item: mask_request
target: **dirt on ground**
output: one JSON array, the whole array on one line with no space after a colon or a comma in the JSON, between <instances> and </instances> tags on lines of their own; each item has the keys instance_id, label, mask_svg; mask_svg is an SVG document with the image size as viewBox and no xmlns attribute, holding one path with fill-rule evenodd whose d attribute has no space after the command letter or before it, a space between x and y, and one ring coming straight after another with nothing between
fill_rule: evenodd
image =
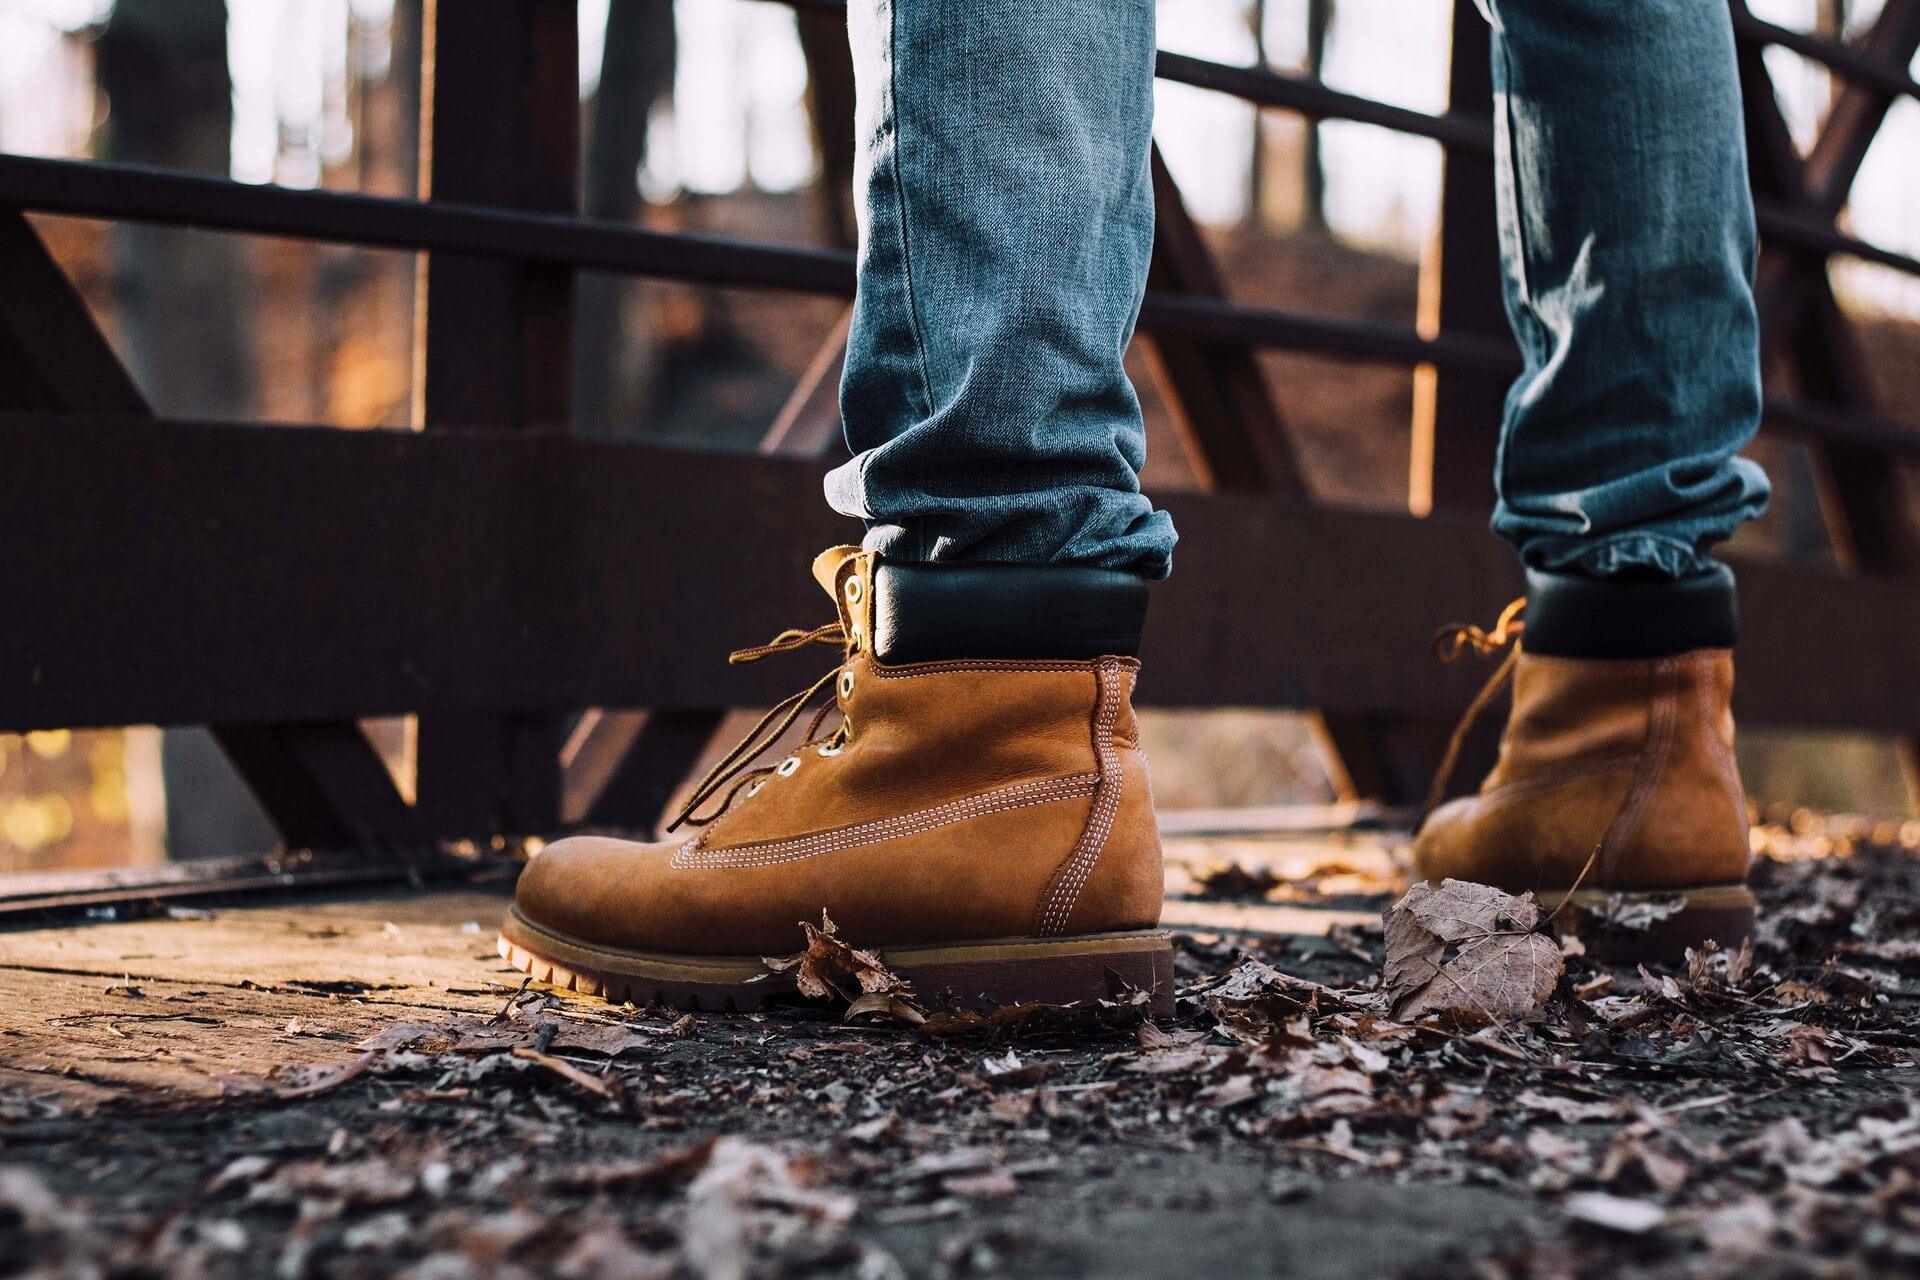
<instances>
[{"instance_id":1,"label":"dirt on ground","mask_svg":"<svg viewBox=\"0 0 1920 1280\"><path fill-rule=\"evenodd\" d=\"M1304 883L1231 862L1189 878L1190 898L1251 902L1335 899L1353 921L1316 936L1181 930L1177 1016L1154 1022L1129 992L1097 1004L981 1015L943 1011L931 994L899 989L837 938L815 943L800 968L839 996L751 1017L616 1008L531 987L495 992L492 1011L380 1018L333 1056L223 1078L213 1097L122 1089L75 1100L0 1084L0 1276L561 1277L989 1276L1844 1277L1920 1273L1920 857L1869 835L1809 842L1779 830L1755 873L1765 921L1753 945L1661 970L1603 965L1583 943L1555 940L1551 906L1451 882L1407 895L1339 873ZM108 1027L133 1035L136 1017L202 1017L189 994L94 982ZM1624 911L1607 929L1646 927Z\"/></svg>"}]
</instances>

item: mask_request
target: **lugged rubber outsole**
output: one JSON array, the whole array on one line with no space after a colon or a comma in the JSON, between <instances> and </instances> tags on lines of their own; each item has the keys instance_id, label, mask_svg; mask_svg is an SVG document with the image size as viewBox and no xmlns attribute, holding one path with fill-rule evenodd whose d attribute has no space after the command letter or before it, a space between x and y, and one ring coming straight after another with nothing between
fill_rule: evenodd
<instances>
[{"instance_id":1,"label":"lugged rubber outsole","mask_svg":"<svg viewBox=\"0 0 1920 1280\"><path fill-rule=\"evenodd\" d=\"M971 942L874 948L891 970L910 980L919 996L941 1004L980 1009L1027 1003L1061 1004L1120 996L1131 990L1148 991L1153 1016L1170 1016L1174 1007L1171 935L1156 929L1062 938L1006 938ZM497 942L501 957L539 982L617 1003L652 1004L709 1012L752 1012L794 992L791 977L770 974L759 956L702 956L613 949L559 934L530 921L515 908L509 908Z\"/></svg>"},{"instance_id":2,"label":"lugged rubber outsole","mask_svg":"<svg viewBox=\"0 0 1920 1280\"><path fill-rule=\"evenodd\" d=\"M1572 894L1571 931L1577 933L1590 954L1607 963L1680 963L1689 951L1713 942L1727 949L1737 948L1752 936L1757 914L1757 901L1746 884L1723 884L1640 891L1581 889ZM1655 917L1644 928L1630 928L1608 922L1617 915L1615 907L1648 906ZM1659 914L1677 898L1680 902L1679 910ZM1556 897L1551 890L1537 895L1550 904Z\"/></svg>"}]
</instances>

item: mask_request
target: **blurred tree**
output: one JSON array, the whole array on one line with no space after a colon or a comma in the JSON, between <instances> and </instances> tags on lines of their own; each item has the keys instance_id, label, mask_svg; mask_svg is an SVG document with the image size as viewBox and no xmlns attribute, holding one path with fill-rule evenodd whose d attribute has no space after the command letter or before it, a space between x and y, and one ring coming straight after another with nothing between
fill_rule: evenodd
<instances>
[{"instance_id":1,"label":"blurred tree","mask_svg":"<svg viewBox=\"0 0 1920 1280\"><path fill-rule=\"evenodd\" d=\"M421 67L424 24L424 0L395 0L390 27L390 75L399 99L399 135L387 144L399 159L403 180L402 190L410 195L417 193L419 186L419 138L421 103Z\"/></svg>"},{"instance_id":2,"label":"blurred tree","mask_svg":"<svg viewBox=\"0 0 1920 1280\"><path fill-rule=\"evenodd\" d=\"M1326 186L1321 129L1316 121L1308 121L1302 159L1302 200L1303 226L1324 233L1328 227L1326 212ZM1323 76L1328 37L1332 22L1333 0L1307 0L1305 71L1316 80Z\"/></svg>"},{"instance_id":3,"label":"blurred tree","mask_svg":"<svg viewBox=\"0 0 1920 1280\"><path fill-rule=\"evenodd\" d=\"M605 31L601 75L591 103L584 158L583 211L591 218L632 223L641 211L637 175L646 158L649 120L654 104L673 86L676 34L672 4L629 0L611 4ZM588 434L623 435L637 430L636 402L647 364L647 336L627 302L630 292L625 278L601 273L582 273L577 280L572 415L577 429Z\"/></svg>"},{"instance_id":4,"label":"blurred tree","mask_svg":"<svg viewBox=\"0 0 1920 1280\"><path fill-rule=\"evenodd\" d=\"M168 416L232 419L247 416L253 397L253 357L248 319L249 273L241 248L231 238L133 223L118 223L112 233L113 284L129 370L158 413ZM110 104L102 145L104 159L226 175L230 168L233 115L225 0L116 0L97 46L98 81ZM175 859L259 851L273 846L277 836L208 733L198 728L168 731L161 747L168 806L168 852Z\"/></svg>"},{"instance_id":5,"label":"blurred tree","mask_svg":"<svg viewBox=\"0 0 1920 1280\"><path fill-rule=\"evenodd\" d=\"M1299 229L1325 233L1328 228L1325 206L1326 188L1321 130L1317 121L1309 119L1300 122L1303 127L1297 185L1276 185L1270 159L1290 164L1291 155L1269 156L1270 139L1267 128L1273 113L1256 112L1250 161L1247 217L1254 220L1274 217L1276 195L1283 201L1298 195ZM1324 71L1327 42L1332 20L1333 0L1305 0L1303 71L1318 80ZM1272 66L1267 39L1269 0L1252 0L1248 15L1255 48L1255 65L1264 68ZM1291 217L1291 204L1283 206Z\"/></svg>"}]
</instances>

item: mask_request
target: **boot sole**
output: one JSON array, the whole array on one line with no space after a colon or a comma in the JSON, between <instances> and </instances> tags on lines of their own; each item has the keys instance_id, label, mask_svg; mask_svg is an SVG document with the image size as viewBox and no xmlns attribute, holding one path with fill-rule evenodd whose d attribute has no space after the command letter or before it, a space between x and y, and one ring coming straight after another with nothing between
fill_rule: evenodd
<instances>
[{"instance_id":1,"label":"boot sole","mask_svg":"<svg viewBox=\"0 0 1920 1280\"><path fill-rule=\"evenodd\" d=\"M892 971L910 980L920 998L965 1008L988 1009L1024 1003L1060 1004L1121 996L1132 990L1148 991L1152 1016L1167 1017L1174 1012L1173 955L1170 935L1156 929L1052 939L1009 938L960 943L875 948ZM498 953L516 968L554 986L618 1003L653 1004L712 1012L751 1012L795 991L791 976L770 974L759 956L706 956L633 951L587 943L542 928L513 908L508 911L498 938Z\"/></svg>"},{"instance_id":2,"label":"boot sole","mask_svg":"<svg viewBox=\"0 0 1920 1280\"><path fill-rule=\"evenodd\" d=\"M1669 964L1683 962L1689 949L1698 949L1710 941L1730 950L1738 947L1752 936L1758 903L1745 884L1724 884L1655 891L1626 892L1597 889L1581 889L1572 894L1574 929L1592 956L1609 963L1648 963ZM1616 902L1629 909L1635 906L1661 907L1679 899L1681 908L1638 930L1607 923L1610 903Z\"/></svg>"}]
</instances>

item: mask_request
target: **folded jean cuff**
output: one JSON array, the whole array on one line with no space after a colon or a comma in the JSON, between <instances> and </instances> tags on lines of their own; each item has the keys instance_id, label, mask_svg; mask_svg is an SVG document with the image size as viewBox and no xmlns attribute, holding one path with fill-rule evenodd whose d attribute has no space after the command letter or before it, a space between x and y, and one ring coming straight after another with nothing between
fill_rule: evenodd
<instances>
[{"instance_id":1,"label":"folded jean cuff","mask_svg":"<svg viewBox=\"0 0 1920 1280\"><path fill-rule=\"evenodd\" d=\"M1149 589L1144 578L1123 571L1077 566L1036 566L990 563L958 565L901 562L881 558L873 580L873 642L875 658L890 665L946 660L1085 660L1109 655L1137 656Z\"/></svg>"},{"instance_id":2,"label":"folded jean cuff","mask_svg":"<svg viewBox=\"0 0 1920 1280\"><path fill-rule=\"evenodd\" d=\"M1732 647L1737 639L1736 589L1733 571L1717 563L1705 572L1668 581L1598 578L1527 569L1528 597L1523 644L1528 652L1562 657L1636 659L1664 657L1699 649Z\"/></svg>"}]
</instances>

